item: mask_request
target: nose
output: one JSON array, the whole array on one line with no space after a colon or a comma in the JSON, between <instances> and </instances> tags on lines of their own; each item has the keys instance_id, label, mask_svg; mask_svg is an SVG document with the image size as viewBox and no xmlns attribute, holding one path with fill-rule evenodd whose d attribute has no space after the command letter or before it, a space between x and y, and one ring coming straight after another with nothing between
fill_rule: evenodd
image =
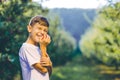
<instances>
[{"instance_id":1,"label":"nose","mask_svg":"<svg viewBox=\"0 0 120 80\"><path fill-rule=\"evenodd\" d=\"M46 34L44 30L41 30L41 35L46 35Z\"/></svg>"},{"instance_id":2,"label":"nose","mask_svg":"<svg viewBox=\"0 0 120 80\"><path fill-rule=\"evenodd\" d=\"M42 29L41 31L42 35L44 32Z\"/></svg>"},{"instance_id":3,"label":"nose","mask_svg":"<svg viewBox=\"0 0 120 80\"><path fill-rule=\"evenodd\" d=\"M44 34L44 31L43 30L39 30L38 32L38 36L39 34L40 36Z\"/></svg>"}]
</instances>

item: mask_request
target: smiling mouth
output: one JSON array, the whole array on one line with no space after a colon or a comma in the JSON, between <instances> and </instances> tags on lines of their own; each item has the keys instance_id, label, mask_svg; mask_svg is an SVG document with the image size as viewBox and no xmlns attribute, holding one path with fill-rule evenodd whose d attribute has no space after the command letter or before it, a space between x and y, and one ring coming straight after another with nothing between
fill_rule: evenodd
<instances>
[{"instance_id":1,"label":"smiling mouth","mask_svg":"<svg viewBox=\"0 0 120 80\"><path fill-rule=\"evenodd\" d=\"M43 37L43 34L38 34L37 36L40 38L41 37Z\"/></svg>"}]
</instances>

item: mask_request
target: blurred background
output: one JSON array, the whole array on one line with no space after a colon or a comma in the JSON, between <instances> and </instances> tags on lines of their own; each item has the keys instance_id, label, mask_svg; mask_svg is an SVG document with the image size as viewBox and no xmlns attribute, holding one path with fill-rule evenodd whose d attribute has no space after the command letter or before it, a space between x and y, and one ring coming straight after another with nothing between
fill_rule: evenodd
<instances>
[{"instance_id":1,"label":"blurred background","mask_svg":"<svg viewBox=\"0 0 120 80\"><path fill-rule=\"evenodd\" d=\"M36 15L43 15L47 17L50 24L49 33L52 39L51 43L48 47L48 52L50 56L53 63L53 73L51 77L50 76L51 80L120 80L120 1L118 0L64 0L0 0L0 80L22 80L21 71L18 53L20 48L22 44L26 39L28 35L26 28L30 18ZM76 2L78 3L73 3Z\"/></svg>"}]
</instances>

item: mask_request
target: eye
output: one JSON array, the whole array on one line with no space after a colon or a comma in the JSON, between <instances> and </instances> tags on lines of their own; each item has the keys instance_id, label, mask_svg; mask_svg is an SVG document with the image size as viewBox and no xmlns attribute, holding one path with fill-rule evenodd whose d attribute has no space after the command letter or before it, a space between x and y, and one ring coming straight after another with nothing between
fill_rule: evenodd
<instances>
[{"instance_id":1,"label":"eye","mask_svg":"<svg viewBox=\"0 0 120 80\"><path fill-rule=\"evenodd\" d=\"M37 28L40 30L43 28L39 27Z\"/></svg>"},{"instance_id":2,"label":"eye","mask_svg":"<svg viewBox=\"0 0 120 80\"><path fill-rule=\"evenodd\" d=\"M48 30L43 30L47 33L48 33Z\"/></svg>"}]
</instances>

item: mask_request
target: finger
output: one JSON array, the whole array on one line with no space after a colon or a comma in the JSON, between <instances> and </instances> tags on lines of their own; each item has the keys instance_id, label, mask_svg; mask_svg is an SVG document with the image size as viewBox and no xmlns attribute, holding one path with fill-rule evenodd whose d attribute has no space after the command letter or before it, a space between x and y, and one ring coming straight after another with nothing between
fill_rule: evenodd
<instances>
[{"instance_id":1,"label":"finger","mask_svg":"<svg viewBox=\"0 0 120 80\"><path fill-rule=\"evenodd\" d=\"M50 65L46 64L41 64L41 66L42 66L46 67Z\"/></svg>"},{"instance_id":2,"label":"finger","mask_svg":"<svg viewBox=\"0 0 120 80\"><path fill-rule=\"evenodd\" d=\"M39 62L42 64L46 64L47 63L43 61Z\"/></svg>"},{"instance_id":3,"label":"finger","mask_svg":"<svg viewBox=\"0 0 120 80\"><path fill-rule=\"evenodd\" d=\"M41 43L43 43L43 38L41 37L39 41Z\"/></svg>"},{"instance_id":4,"label":"finger","mask_svg":"<svg viewBox=\"0 0 120 80\"><path fill-rule=\"evenodd\" d=\"M50 36L48 34L47 37L46 42L49 43L51 42Z\"/></svg>"},{"instance_id":5,"label":"finger","mask_svg":"<svg viewBox=\"0 0 120 80\"><path fill-rule=\"evenodd\" d=\"M43 66L48 66L49 64L50 63L43 62L39 63Z\"/></svg>"},{"instance_id":6,"label":"finger","mask_svg":"<svg viewBox=\"0 0 120 80\"><path fill-rule=\"evenodd\" d=\"M44 34L44 39L48 38L47 37L47 34Z\"/></svg>"},{"instance_id":7,"label":"finger","mask_svg":"<svg viewBox=\"0 0 120 80\"><path fill-rule=\"evenodd\" d=\"M44 59L41 59L40 63L41 62L46 62L48 60Z\"/></svg>"},{"instance_id":8,"label":"finger","mask_svg":"<svg viewBox=\"0 0 120 80\"><path fill-rule=\"evenodd\" d=\"M40 34L40 41L42 41L44 37L43 34Z\"/></svg>"},{"instance_id":9,"label":"finger","mask_svg":"<svg viewBox=\"0 0 120 80\"><path fill-rule=\"evenodd\" d=\"M50 37L51 36L47 35L47 38L50 39Z\"/></svg>"},{"instance_id":10,"label":"finger","mask_svg":"<svg viewBox=\"0 0 120 80\"><path fill-rule=\"evenodd\" d=\"M48 40L51 41L50 35L49 37L48 35Z\"/></svg>"},{"instance_id":11,"label":"finger","mask_svg":"<svg viewBox=\"0 0 120 80\"><path fill-rule=\"evenodd\" d=\"M48 59L48 57L43 57L42 55L41 60ZM47 55L47 54L46 53L46 55Z\"/></svg>"},{"instance_id":12,"label":"finger","mask_svg":"<svg viewBox=\"0 0 120 80\"><path fill-rule=\"evenodd\" d=\"M47 34L45 36L47 39Z\"/></svg>"},{"instance_id":13,"label":"finger","mask_svg":"<svg viewBox=\"0 0 120 80\"><path fill-rule=\"evenodd\" d=\"M43 58L39 61L49 63L50 59L51 58Z\"/></svg>"}]
</instances>

